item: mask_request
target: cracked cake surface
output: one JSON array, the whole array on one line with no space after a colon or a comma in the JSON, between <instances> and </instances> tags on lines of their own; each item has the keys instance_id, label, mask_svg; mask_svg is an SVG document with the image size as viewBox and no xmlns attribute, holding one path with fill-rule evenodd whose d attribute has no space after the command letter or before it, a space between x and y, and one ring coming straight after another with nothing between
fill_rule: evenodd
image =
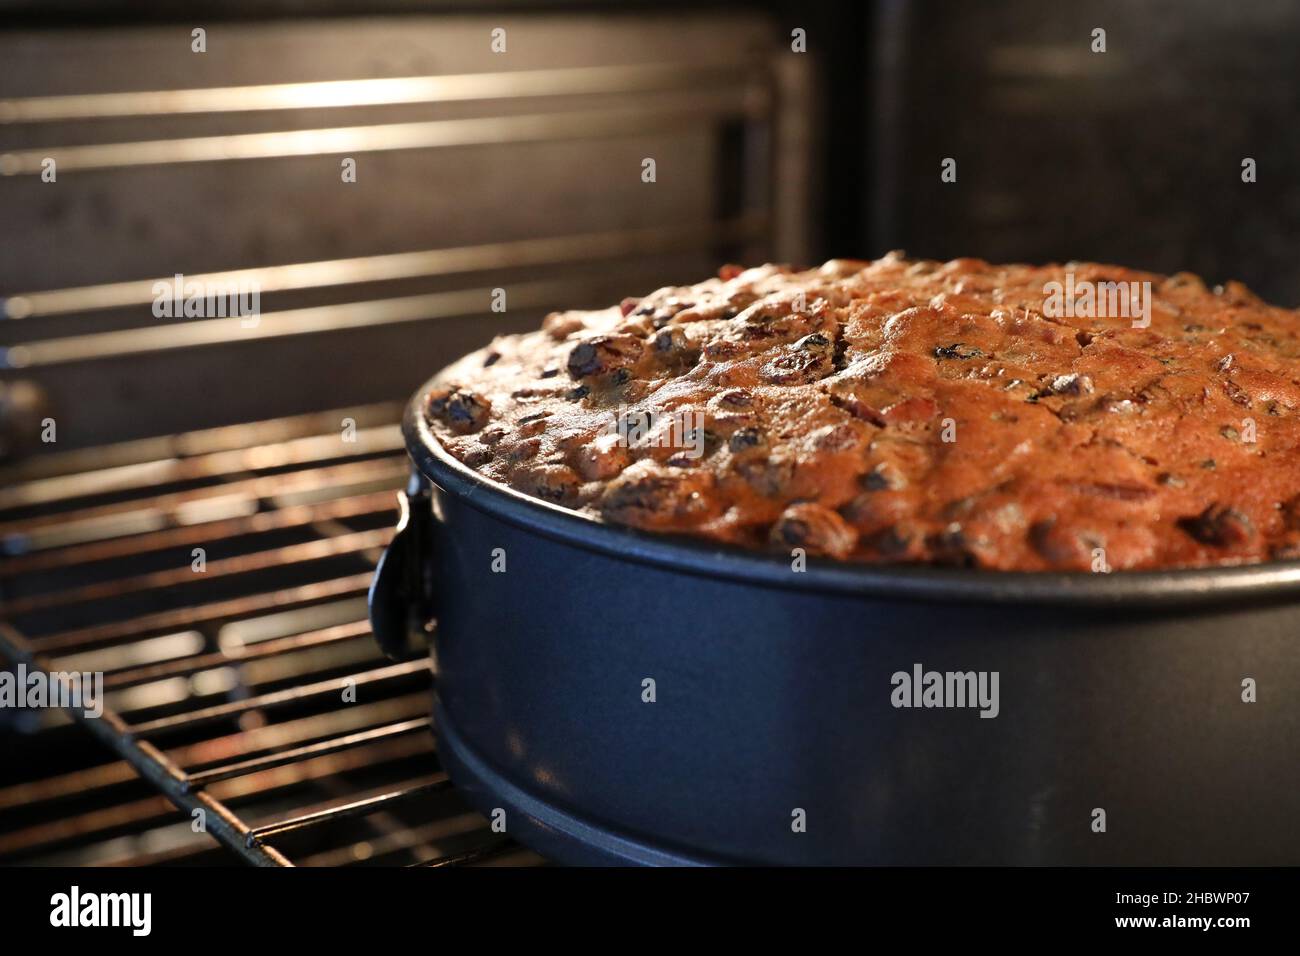
<instances>
[{"instance_id":1,"label":"cracked cake surface","mask_svg":"<svg viewBox=\"0 0 1300 956\"><path fill-rule=\"evenodd\" d=\"M1211 289L1193 275L1162 276L1106 264L992 265L980 260L913 261L896 254L874 261L833 260L816 269L724 267L717 277L692 286L668 287L602 310L552 313L536 333L503 337L442 371L425 400L426 415L447 451L488 478L611 523L703 537L741 546L865 561L954 564L1004 570L1170 568L1300 558L1300 313L1266 304L1237 282ZM1095 317L1073 295L1092 284L1114 283L1150 294L1142 322L1125 312ZM1055 281L1080 308L1052 308L1047 291Z\"/></svg>"}]
</instances>

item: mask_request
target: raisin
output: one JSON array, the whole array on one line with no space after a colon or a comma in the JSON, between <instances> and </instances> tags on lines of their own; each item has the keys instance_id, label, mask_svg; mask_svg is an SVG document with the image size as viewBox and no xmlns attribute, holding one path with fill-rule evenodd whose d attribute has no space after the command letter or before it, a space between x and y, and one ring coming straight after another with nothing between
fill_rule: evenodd
<instances>
[{"instance_id":1,"label":"raisin","mask_svg":"<svg viewBox=\"0 0 1300 956\"><path fill-rule=\"evenodd\" d=\"M982 357L984 352L974 346L967 346L962 343L954 343L947 346L939 346L934 349L934 357L941 359L952 359L967 360Z\"/></svg>"},{"instance_id":2,"label":"raisin","mask_svg":"<svg viewBox=\"0 0 1300 956\"><path fill-rule=\"evenodd\" d=\"M1236 404L1245 408L1250 408L1252 403L1251 399L1248 393L1238 385L1230 379L1225 379L1222 384L1223 389L1228 398Z\"/></svg>"},{"instance_id":3,"label":"raisin","mask_svg":"<svg viewBox=\"0 0 1300 956\"><path fill-rule=\"evenodd\" d=\"M777 497L785 492L794 476L794 463L787 460L756 459L748 458L739 460L736 465L736 470L747 483L757 492L769 497Z\"/></svg>"},{"instance_id":4,"label":"raisin","mask_svg":"<svg viewBox=\"0 0 1300 956\"><path fill-rule=\"evenodd\" d=\"M811 553L844 558L852 552L856 544L857 532L835 511L815 503L798 503L787 507L770 531L770 539L773 544L789 548L800 547Z\"/></svg>"},{"instance_id":5,"label":"raisin","mask_svg":"<svg viewBox=\"0 0 1300 956\"><path fill-rule=\"evenodd\" d=\"M693 347L690 340L680 326L672 326L660 330L651 341L656 358L666 367L673 371L684 372L696 364L701 356L701 349Z\"/></svg>"},{"instance_id":6,"label":"raisin","mask_svg":"<svg viewBox=\"0 0 1300 956\"><path fill-rule=\"evenodd\" d=\"M1281 509L1285 527L1289 530L1294 531L1300 531L1300 495L1297 495L1281 505Z\"/></svg>"},{"instance_id":7,"label":"raisin","mask_svg":"<svg viewBox=\"0 0 1300 956\"><path fill-rule=\"evenodd\" d=\"M870 491L895 490L905 487L906 483L902 477L896 474L895 470L885 463L879 463L869 471L859 476L858 481L863 488Z\"/></svg>"},{"instance_id":8,"label":"raisin","mask_svg":"<svg viewBox=\"0 0 1300 956\"><path fill-rule=\"evenodd\" d=\"M1100 546L1100 538L1090 532L1079 533L1075 528L1061 526L1054 516L1033 523L1028 530L1028 538L1033 547L1049 564L1060 567L1086 568L1090 565L1093 545Z\"/></svg>"},{"instance_id":9,"label":"raisin","mask_svg":"<svg viewBox=\"0 0 1300 956\"><path fill-rule=\"evenodd\" d=\"M757 428L747 427L740 429L733 433L728 442L728 446L731 452L738 453L758 446L764 443L764 438Z\"/></svg>"},{"instance_id":10,"label":"raisin","mask_svg":"<svg viewBox=\"0 0 1300 956\"><path fill-rule=\"evenodd\" d=\"M940 563L968 567L975 567L977 562L972 546L965 531L960 523L951 521L943 530L928 537L927 542L933 553L936 561Z\"/></svg>"},{"instance_id":11,"label":"raisin","mask_svg":"<svg viewBox=\"0 0 1300 956\"><path fill-rule=\"evenodd\" d=\"M893 525L871 535L863 540L863 544L870 549L886 557L900 557L908 551L915 537L910 531L899 525Z\"/></svg>"},{"instance_id":12,"label":"raisin","mask_svg":"<svg viewBox=\"0 0 1300 956\"><path fill-rule=\"evenodd\" d=\"M599 358L596 346L592 341L579 343L571 352L567 364L570 374L575 378L581 378L603 370Z\"/></svg>"},{"instance_id":13,"label":"raisin","mask_svg":"<svg viewBox=\"0 0 1300 956\"><path fill-rule=\"evenodd\" d=\"M568 372L576 380L625 368L639 359L643 349L641 341L631 335L598 335L578 343L570 353L567 363Z\"/></svg>"},{"instance_id":14,"label":"raisin","mask_svg":"<svg viewBox=\"0 0 1300 956\"><path fill-rule=\"evenodd\" d=\"M1216 503L1209 506L1197 516L1181 518L1177 525L1200 543L1218 547L1233 547L1247 544L1252 541L1255 535L1254 527L1246 515L1227 506L1220 505Z\"/></svg>"},{"instance_id":15,"label":"raisin","mask_svg":"<svg viewBox=\"0 0 1300 956\"><path fill-rule=\"evenodd\" d=\"M680 327L661 329L656 335L654 341L654 348L657 353L669 353L683 349L686 344L686 336Z\"/></svg>"},{"instance_id":16,"label":"raisin","mask_svg":"<svg viewBox=\"0 0 1300 956\"><path fill-rule=\"evenodd\" d=\"M777 384L790 384L813 380L820 377L831 368L830 356L823 350L810 351L796 347L796 351L787 353L767 363L762 369L762 374L767 381Z\"/></svg>"},{"instance_id":17,"label":"raisin","mask_svg":"<svg viewBox=\"0 0 1300 956\"><path fill-rule=\"evenodd\" d=\"M660 329L667 325L681 312L694 306L692 302L681 302L671 298L667 303L655 309L652 315L652 324L655 329Z\"/></svg>"},{"instance_id":18,"label":"raisin","mask_svg":"<svg viewBox=\"0 0 1300 956\"><path fill-rule=\"evenodd\" d=\"M645 473L633 474L626 471L607 486L598 503L602 515L610 520L635 526L661 526L679 516L704 509L705 505L700 489L710 476L702 472L678 472L674 474Z\"/></svg>"},{"instance_id":19,"label":"raisin","mask_svg":"<svg viewBox=\"0 0 1300 956\"><path fill-rule=\"evenodd\" d=\"M430 394L427 407L430 415L458 434L465 434L481 428L487 421L490 411L490 403L484 398L470 391L455 386L436 390Z\"/></svg>"}]
</instances>

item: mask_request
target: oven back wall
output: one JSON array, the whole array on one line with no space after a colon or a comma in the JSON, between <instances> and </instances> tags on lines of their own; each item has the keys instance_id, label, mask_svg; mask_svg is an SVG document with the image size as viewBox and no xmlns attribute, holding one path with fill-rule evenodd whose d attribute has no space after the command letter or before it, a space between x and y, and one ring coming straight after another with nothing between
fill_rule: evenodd
<instances>
[{"instance_id":1,"label":"oven back wall","mask_svg":"<svg viewBox=\"0 0 1300 956\"><path fill-rule=\"evenodd\" d=\"M210 24L199 53L189 25L0 32L0 284L4 386L36 385L65 448L377 400L402 399L434 369L503 332L531 328L552 308L596 306L715 270L720 261L803 256L807 222L775 222L780 210L806 211L807 175L782 176L786 191L773 201L775 170L808 160L810 137L778 116L799 115L800 64L772 58L772 25L761 16L574 16L428 17ZM152 283L178 274L191 281L243 280L259 289L260 322L210 326L206 316L159 317ZM197 97L140 102L103 94L196 90ZM298 263L322 263L309 277L269 272L213 275ZM398 78L390 88L319 86L325 81ZM644 181L645 159L655 160L654 182ZM428 78L466 77L428 86Z\"/></svg>"},{"instance_id":2,"label":"oven back wall","mask_svg":"<svg viewBox=\"0 0 1300 956\"><path fill-rule=\"evenodd\" d=\"M1300 105L1294 52L1300 37L1300 6L1283 0L1228 4L1205 0L1082 0L1066 4L1016 0L971 3L883 0L873 5L872 163L877 173L868 218L872 255L897 247L922 258L982 257L991 261L1101 261L1164 272L1192 271L1213 285L1237 278L1267 300L1290 308L1300 304L1300 275L1295 268L1295 237L1300 229L1300 135L1289 121ZM956 160L956 183L940 180L943 159ZM1243 160L1255 160L1255 182L1242 182ZM1096 29L1105 30L1105 52L1092 51Z\"/></svg>"}]
</instances>

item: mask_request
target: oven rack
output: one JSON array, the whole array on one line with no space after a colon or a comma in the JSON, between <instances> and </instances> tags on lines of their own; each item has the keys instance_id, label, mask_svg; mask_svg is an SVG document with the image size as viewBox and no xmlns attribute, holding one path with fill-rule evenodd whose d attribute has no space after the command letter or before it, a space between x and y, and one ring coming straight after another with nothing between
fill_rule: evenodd
<instances>
[{"instance_id":1,"label":"oven rack","mask_svg":"<svg viewBox=\"0 0 1300 956\"><path fill-rule=\"evenodd\" d=\"M406 475L396 404L379 404L49 455L0 470L0 658L47 672L103 672L103 716L70 715L103 746L87 751L85 737L54 711L28 712L11 767L21 778L0 789L0 862L30 863L91 860L101 864L198 863L224 858L213 842L254 866L516 864L540 863L540 858L497 834L456 795L439 764L429 716L432 671L425 655L393 663L379 656L366 622L365 597L371 570L396 518L396 494Z\"/></svg>"}]
</instances>

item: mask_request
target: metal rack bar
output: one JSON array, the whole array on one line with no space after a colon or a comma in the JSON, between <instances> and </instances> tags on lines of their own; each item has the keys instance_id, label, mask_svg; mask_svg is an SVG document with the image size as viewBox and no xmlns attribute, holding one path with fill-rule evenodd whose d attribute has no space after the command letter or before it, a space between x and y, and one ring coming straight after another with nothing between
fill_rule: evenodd
<instances>
[{"instance_id":1,"label":"metal rack bar","mask_svg":"<svg viewBox=\"0 0 1300 956\"><path fill-rule=\"evenodd\" d=\"M53 158L61 172L103 171L135 167L398 151L614 137L666 131L727 118L759 117L767 111L764 98L752 95L739 100L671 106L645 105L629 108L387 124L71 146L44 147L0 154L0 176L40 175L45 159Z\"/></svg>"},{"instance_id":2,"label":"metal rack bar","mask_svg":"<svg viewBox=\"0 0 1300 956\"><path fill-rule=\"evenodd\" d=\"M423 717L346 735L281 752L244 760L195 773L188 774L184 784L187 790L197 789L214 782L296 762L311 757L333 753L385 739L431 729L432 723L431 718Z\"/></svg>"},{"instance_id":3,"label":"metal rack bar","mask_svg":"<svg viewBox=\"0 0 1300 956\"><path fill-rule=\"evenodd\" d=\"M322 647L335 643L370 637L369 621L357 621L351 623L270 640L250 646L238 646L230 649L105 673L104 686L106 690L118 689L168 677L185 675L229 664L242 663Z\"/></svg>"},{"instance_id":4,"label":"metal rack bar","mask_svg":"<svg viewBox=\"0 0 1300 956\"><path fill-rule=\"evenodd\" d=\"M417 692L382 699L371 703L358 703L349 707L325 713L265 724L178 747L169 752L178 766L205 768L229 757L231 753L251 754L274 751L324 737L351 732L369 726L419 716L428 713L428 693Z\"/></svg>"},{"instance_id":5,"label":"metal rack bar","mask_svg":"<svg viewBox=\"0 0 1300 956\"><path fill-rule=\"evenodd\" d=\"M38 479L0 491L0 511L121 491L154 489L161 484L216 478L232 473L310 464L321 460L361 456L400 450L403 446L400 428L392 425L357 429L353 440L344 445L341 428L337 433L230 451L215 452L184 458L172 458L102 469L83 473ZM52 520L59 520L65 513L60 513Z\"/></svg>"},{"instance_id":6,"label":"metal rack bar","mask_svg":"<svg viewBox=\"0 0 1300 956\"><path fill-rule=\"evenodd\" d=\"M451 817L375 836L364 840L303 857L298 864L303 867L348 865L362 859L387 856L431 845L436 845L441 841L487 830L484 818L476 813L468 812Z\"/></svg>"},{"instance_id":7,"label":"metal rack bar","mask_svg":"<svg viewBox=\"0 0 1300 956\"><path fill-rule=\"evenodd\" d=\"M371 574L367 572L309 584L220 601L198 606L153 613L119 621L73 629L33 638L33 645L43 653L90 647L154 633L192 628L202 625L233 620L263 612L319 603L326 599L363 594L368 591Z\"/></svg>"},{"instance_id":8,"label":"metal rack bar","mask_svg":"<svg viewBox=\"0 0 1300 956\"><path fill-rule=\"evenodd\" d=\"M247 837L249 845L261 844L267 837L283 835L341 819L370 814L394 802L450 789L451 783L445 774L428 783L386 793L333 808L296 816L280 822L251 829Z\"/></svg>"},{"instance_id":9,"label":"metal rack bar","mask_svg":"<svg viewBox=\"0 0 1300 956\"><path fill-rule=\"evenodd\" d=\"M200 522L150 533L131 535L93 542L76 542L82 545L74 549L55 546L42 550L39 538L28 537L26 554L0 561L0 570L9 575L26 574L139 556L164 549L235 537L251 536L309 526L317 522L377 515L394 510L394 495L387 490L258 512L235 518Z\"/></svg>"},{"instance_id":10,"label":"metal rack bar","mask_svg":"<svg viewBox=\"0 0 1300 956\"><path fill-rule=\"evenodd\" d=\"M208 562L203 572L196 572L189 566L169 569L148 574L94 583L71 589L41 593L10 599L6 610L14 616L55 607L82 603L144 591L203 583L236 575L330 559L384 547L392 537L392 530L384 528L317 538L310 541Z\"/></svg>"},{"instance_id":11,"label":"metal rack bar","mask_svg":"<svg viewBox=\"0 0 1300 956\"><path fill-rule=\"evenodd\" d=\"M11 811L29 804L56 801L90 791L107 789L137 779L135 774L126 763L119 761L76 771L72 773L0 788L0 812Z\"/></svg>"},{"instance_id":12,"label":"metal rack bar","mask_svg":"<svg viewBox=\"0 0 1300 956\"><path fill-rule=\"evenodd\" d=\"M128 726L128 732L137 737L145 737L218 721L254 710L263 710L329 694L337 694L344 688L365 686L430 670L430 664L425 658L391 665L360 673L233 701L175 716L167 717Z\"/></svg>"},{"instance_id":13,"label":"metal rack bar","mask_svg":"<svg viewBox=\"0 0 1300 956\"><path fill-rule=\"evenodd\" d=\"M328 332L486 314L493 295L491 287L372 300L263 313L252 326L244 324L253 320L238 317L195 320L187 323L69 336L26 343L0 350L0 368L23 369L215 345L250 342ZM563 280L537 281L512 285L509 292L512 309L552 309L570 303L614 295L609 279L579 283Z\"/></svg>"},{"instance_id":14,"label":"metal rack bar","mask_svg":"<svg viewBox=\"0 0 1300 956\"><path fill-rule=\"evenodd\" d=\"M158 794L148 797L35 825L0 836L0 857L17 855L44 846L55 846L75 840L142 825L171 815L175 810L165 796Z\"/></svg>"},{"instance_id":15,"label":"metal rack bar","mask_svg":"<svg viewBox=\"0 0 1300 956\"><path fill-rule=\"evenodd\" d=\"M321 109L580 95L641 93L665 89L695 89L707 84L743 83L753 75L754 66L740 63L662 64L544 69L520 71L324 81L194 89L141 91L0 99L0 124L32 123L65 120L279 110Z\"/></svg>"},{"instance_id":16,"label":"metal rack bar","mask_svg":"<svg viewBox=\"0 0 1300 956\"><path fill-rule=\"evenodd\" d=\"M342 418L352 417L360 429L391 425L400 419L404 403L384 402L364 406L331 409L294 416L222 426L81 449L43 454L0 468L0 487L47 478L99 471L123 465L191 457L292 441L305 436L319 435L337 428Z\"/></svg>"},{"instance_id":17,"label":"metal rack bar","mask_svg":"<svg viewBox=\"0 0 1300 956\"><path fill-rule=\"evenodd\" d=\"M438 868L474 864L518 848L513 842L504 838L499 838L496 842L461 853L428 861L423 861L413 866L420 867Z\"/></svg>"},{"instance_id":18,"label":"metal rack bar","mask_svg":"<svg viewBox=\"0 0 1300 956\"><path fill-rule=\"evenodd\" d=\"M261 501L280 501L299 495L337 492L340 496L377 487L396 487L408 466L395 456L282 475L233 480L180 492L160 494L146 502L135 499L0 522L0 541L11 555L58 546L200 523L207 516L223 517L225 513L215 507L224 502L236 507L237 513L250 515Z\"/></svg>"},{"instance_id":19,"label":"metal rack bar","mask_svg":"<svg viewBox=\"0 0 1300 956\"><path fill-rule=\"evenodd\" d=\"M523 240L242 269L186 275L186 282L230 288L255 288L265 293L502 270L529 266L575 264L656 253L674 249L707 248L722 242L735 243L764 236L767 222L759 215L720 222L714 220L683 225ZM0 316L16 319L95 311L152 303L156 299L155 284L172 282L174 277L148 279L51 290L16 293L0 301Z\"/></svg>"}]
</instances>

